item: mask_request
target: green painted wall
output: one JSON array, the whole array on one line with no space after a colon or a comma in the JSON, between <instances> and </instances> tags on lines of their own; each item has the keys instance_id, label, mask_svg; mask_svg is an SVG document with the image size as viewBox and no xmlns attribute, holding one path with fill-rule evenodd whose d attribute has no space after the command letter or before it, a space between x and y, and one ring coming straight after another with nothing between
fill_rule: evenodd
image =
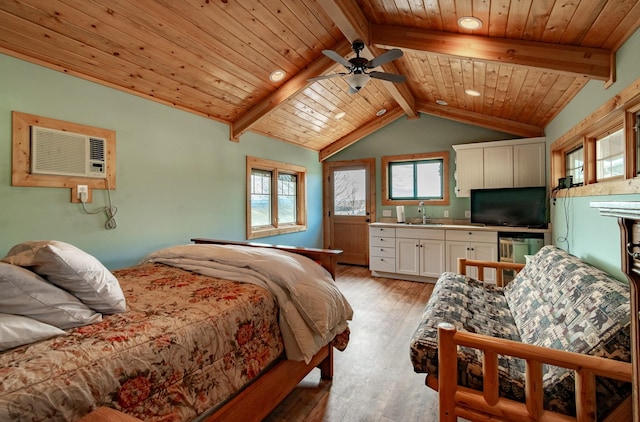
<instances>
[{"instance_id":1,"label":"green painted wall","mask_svg":"<svg viewBox=\"0 0 640 422\"><path fill-rule=\"evenodd\" d=\"M315 152L251 133L243 135L240 143L229 142L229 126L4 55L0 55L0 257L13 245L26 240L55 239L72 243L94 255L110 268L118 268L136 263L147 253L160 247L188 242L191 237L213 237L234 240L245 240L245 156L250 155L305 166L308 172L308 231L261 240L265 242L315 247L322 247L322 166ZM86 215L81 210L81 205L70 202L70 189L19 187L11 187L11 114L13 110L77 123L115 130L117 138L117 188L112 194L114 204L118 207L116 230L105 230L105 215ZM106 191L95 190L89 209L107 205Z\"/></svg>"},{"instance_id":2,"label":"green painted wall","mask_svg":"<svg viewBox=\"0 0 640 422\"><path fill-rule=\"evenodd\" d=\"M556 201L556 205L551 207L550 213L554 236L554 243L572 253L610 273L622 281L626 278L620 269L620 238L616 219L609 217L601 217L597 210L591 208L589 203L599 201L639 201L640 194L588 197L573 197ZM603 82L592 81L587 84L570 103L545 129L548 145L554 142L607 101L640 78L640 66L638 66L638 56L640 52L640 30L633 35L616 53L616 82L605 90Z\"/></svg>"},{"instance_id":3,"label":"green painted wall","mask_svg":"<svg viewBox=\"0 0 640 422\"><path fill-rule=\"evenodd\" d=\"M510 135L427 115L421 115L420 119L410 120L402 118L367 137L331 158L332 161L376 157L376 174L377 218L381 218L383 209L392 207L381 207L380 156L450 150L451 156L456 157L450 146L454 144L517 138ZM620 270L619 233L615 219L602 217L588 205L594 201L621 200L640 200L640 195L615 195L617 196L571 198L567 200L558 200L555 205L550 205L550 216L553 226L553 242L559 246L612 274L621 280L625 277ZM571 102L545 129L548 146L612 97L638 79L640 74L637 57L640 52L640 31L637 31L617 53L617 82L605 90L603 82L595 81L589 82ZM452 162L450 175L451 203L449 207L430 207L430 214L437 218L442 217L444 210L450 210L451 218L463 218L465 210L469 209L469 199L457 199L452 191L456 184L453 175L456 165ZM417 210L412 207L406 207L407 218L418 217ZM549 158L546 167L549 172Z\"/></svg>"},{"instance_id":4,"label":"green painted wall","mask_svg":"<svg viewBox=\"0 0 640 422\"><path fill-rule=\"evenodd\" d=\"M449 211L449 218L464 219L464 212L469 209L469 198L457 198L454 192L455 186L454 174L455 170L455 153L451 146L468 143L512 139L518 138L512 135L425 114L421 114L419 119L410 119L403 117L386 126L333 156L329 161L351 160L361 158L376 158L376 185L377 219L381 218L383 209L391 210L394 218L396 214L394 206L381 206L381 162L380 157L384 156L445 151L450 151L450 184L449 188L450 206L431 206L427 208L428 215L433 218L443 218L445 209ZM406 218L419 218L416 201L416 207L405 206Z\"/></svg>"}]
</instances>

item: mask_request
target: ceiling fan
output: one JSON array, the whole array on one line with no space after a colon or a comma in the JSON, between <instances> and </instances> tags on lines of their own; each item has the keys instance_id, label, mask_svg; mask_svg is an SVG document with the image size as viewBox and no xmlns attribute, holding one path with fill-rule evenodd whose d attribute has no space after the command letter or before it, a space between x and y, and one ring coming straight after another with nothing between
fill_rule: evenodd
<instances>
[{"instance_id":1,"label":"ceiling fan","mask_svg":"<svg viewBox=\"0 0 640 422\"><path fill-rule=\"evenodd\" d=\"M352 44L352 48L357 56L348 60L343 57L333 50L323 50L322 53L346 68L348 72L343 72L320 76L308 79L311 82L335 77L349 75L346 80L349 85L349 94L355 94L372 78L384 80L396 83L400 83L405 82L407 76L395 74L375 71L370 70L398 58L402 57L403 53L401 49L392 49L371 60L359 56L364 47L364 42L360 40L355 40Z\"/></svg>"}]
</instances>

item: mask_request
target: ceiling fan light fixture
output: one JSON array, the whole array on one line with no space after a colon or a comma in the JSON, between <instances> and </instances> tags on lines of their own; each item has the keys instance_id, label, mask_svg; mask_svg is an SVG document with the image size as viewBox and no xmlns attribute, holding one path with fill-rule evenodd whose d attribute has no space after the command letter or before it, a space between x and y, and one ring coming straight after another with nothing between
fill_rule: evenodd
<instances>
[{"instance_id":1,"label":"ceiling fan light fixture","mask_svg":"<svg viewBox=\"0 0 640 422\"><path fill-rule=\"evenodd\" d=\"M474 97L478 97L481 96L481 93L478 91L471 89L466 89L465 92L466 94Z\"/></svg>"},{"instance_id":2,"label":"ceiling fan light fixture","mask_svg":"<svg viewBox=\"0 0 640 422\"><path fill-rule=\"evenodd\" d=\"M269 79L274 82L278 82L284 79L284 78L286 74L285 70L277 69L270 74Z\"/></svg>"},{"instance_id":3,"label":"ceiling fan light fixture","mask_svg":"<svg viewBox=\"0 0 640 422\"><path fill-rule=\"evenodd\" d=\"M352 91L358 92L362 88L367 84L370 78L369 74L361 73L354 73L347 77L346 80L350 87Z\"/></svg>"},{"instance_id":4,"label":"ceiling fan light fixture","mask_svg":"<svg viewBox=\"0 0 640 422\"><path fill-rule=\"evenodd\" d=\"M481 20L478 18L471 16L465 16L458 19L458 25L462 28L470 30L475 30L481 28L483 24Z\"/></svg>"}]
</instances>

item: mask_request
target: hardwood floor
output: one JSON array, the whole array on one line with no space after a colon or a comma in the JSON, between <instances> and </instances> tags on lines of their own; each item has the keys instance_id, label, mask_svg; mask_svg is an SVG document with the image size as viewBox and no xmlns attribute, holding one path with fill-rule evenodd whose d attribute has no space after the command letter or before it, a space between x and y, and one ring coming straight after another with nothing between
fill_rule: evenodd
<instances>
[{"instance_id":1,"label":"hardwood floor","mask_svg":"<svg viewBox=\"0 0 640 422\"><path fill-rule=\"evenodd\" d=\"M351 335L349 345L344 352L334 351L334 378L332 382L321 381L318 369L314 370L264 421L270 422L316 421L337 422L430 422L437 421L437 394L424 385L424 374L415 374L409 358L409 341L418 324L427 301L433 289L433 284L371 277L368 268L342 265L338 268L337 283L354 310L354 317L350 324Z\"/></svg>"}]
</instances>

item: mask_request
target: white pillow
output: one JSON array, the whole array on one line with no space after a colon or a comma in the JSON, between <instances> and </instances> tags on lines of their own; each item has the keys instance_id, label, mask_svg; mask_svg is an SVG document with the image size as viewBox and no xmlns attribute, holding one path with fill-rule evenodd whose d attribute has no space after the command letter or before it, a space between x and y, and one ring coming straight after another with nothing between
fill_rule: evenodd
<instances>
[{"instance_id":1,"label":"white pillow","mask_svg":"<svg viewBox=\"0 0 640 422\"><path fill-rule=\"evenodd\" d=\"M51 284L38 275L20 266L0 262L0 310L4 313L26 316L51 325L64 329L90 324L102 321L102 315L90 309L71 294Z\"/></svg>"},{"instance_id":2,"label":"white pillow","mask_svg":"<svg viewBox=\"0 0 640 422\"><path fill-rule=\"evenodd\" d=\"M19 244L13 247L2 261L24 267L30 267L31 270L74 295L90 308L105 314L124 312L126 308L126 301L117 279L93 256L70 244L58 241L32 241Z\"/></svg>"},{"instance_id":3,"label":"white pillow","mask_svg":"<svg viewBox=\"0 0 640 422\"><path fill-rule=\"evenodd\" d=\"M60 335L66 335L66 332L54 326L24 316L0 313L0 351L4 351L16 347L52 337Z\"/></svg>"}]
</instances>

